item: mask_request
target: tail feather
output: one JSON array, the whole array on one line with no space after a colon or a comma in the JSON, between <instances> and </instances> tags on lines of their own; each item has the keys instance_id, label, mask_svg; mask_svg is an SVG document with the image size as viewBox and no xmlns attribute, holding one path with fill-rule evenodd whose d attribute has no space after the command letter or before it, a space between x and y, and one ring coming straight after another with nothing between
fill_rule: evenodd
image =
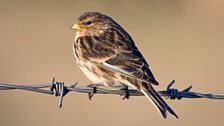
<instances>
[{"instance_id":1,"label":"tail feather","mask_svg":"<svg viewBox=\"0 0 224 126\"><path fill-rule=\"evenodd\" d=\"M158 105L158 101L157 103L156 101L152 96L148 94L148 92L142 89L141 88L141 92L150 100L157 110L161 113L164 118L168 117L167 116L167 113L165 108L159 104Z\"/></svg>"},{"instance_id":2,"label":"tail feather","mask_svg":"<svg viewBox=\"0 0 224 126\"><path fill-rule=\"evenodd\" d=\"M150 84L147 84L146 88L145 86L141 86L143 87L140 89L143 94L151 101L152 101L152 102L160 113L161 113L164 118L168 117L167 116L167 111L171 114L175 116L177 119L178 117L174 111L167 105L165 101L161 98Z\"/></svg>"}]
</instances>

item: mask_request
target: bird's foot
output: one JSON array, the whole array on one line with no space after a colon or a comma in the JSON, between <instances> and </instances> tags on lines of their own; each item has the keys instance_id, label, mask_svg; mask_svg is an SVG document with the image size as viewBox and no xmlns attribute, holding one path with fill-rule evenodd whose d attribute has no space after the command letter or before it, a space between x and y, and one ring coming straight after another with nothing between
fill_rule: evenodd
<instances>
[{"instance_id":1,"label":"bird's foot","mask_svg":"<svg viewBox=\"0 0 224 126\"><path fill-rule=\"evenodd\" d=\"M124 97L122 98L123 100L128 99L130 99L130 95L128 87L124 87L126 88L120 89L124 91Z\"/></svg>"},{"instance_id":2,"label":"bird's foot","mask_svg":"<svg viewBox=\"0 0 224 126\"><path fill-rule=\"evenodd\" d=\"M97 87L102 86L99 84L90 84L86 86L92 88L92 90L89 94L88 92L88 95L90 101L91 99L97 91Z\"/></svg>"}]
</instances>

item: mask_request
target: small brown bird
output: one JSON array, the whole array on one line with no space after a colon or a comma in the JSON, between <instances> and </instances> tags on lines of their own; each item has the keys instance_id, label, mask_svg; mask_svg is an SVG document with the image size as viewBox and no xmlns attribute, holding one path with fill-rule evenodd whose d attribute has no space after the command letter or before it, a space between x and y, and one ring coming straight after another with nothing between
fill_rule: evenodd
<instances>
[{"instance_id":1,"label":"small brown bird","mask_svg":"<svg viewBox=\"0 0 224 126\"><path fill-rule=\"evenodd\" d=\"M130 35L117 23L110 17L106 15L102 14L98 12L86 12L79 17L77 22L72 28L76 30L76 35L74 45L74 55L79 66L84 73L96 86L100 85L118 88L120 88L126 91L126 94L124 98L129 98L128 87L132 88L137 89L143 93L156 107L165 119L167 116L167 111L173 115L177 118L179 117L175 113L157 93L151 85L157 85L159 84L155 79L152 73L149 68L148 64L136 46Z\"/></svg>"}]
</instances>

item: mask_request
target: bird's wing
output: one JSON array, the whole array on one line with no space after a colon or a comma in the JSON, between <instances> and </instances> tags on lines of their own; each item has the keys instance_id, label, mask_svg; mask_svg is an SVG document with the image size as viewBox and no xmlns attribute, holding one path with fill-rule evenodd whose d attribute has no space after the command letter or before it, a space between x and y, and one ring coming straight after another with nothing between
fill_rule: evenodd
<instances>
[{"instance_id":1,"label":"bird's wing","mask_svg":"<svg viewBox=\"0 0 224 126\"><path fill-rule=\"evenodd\" d=\"M94 44L92 43L92 48L88 49L86 52L83 52L83 56L87 58L89 60L94 62L101 67L108 70L115 72L117 72L125 76L142 81L144 82L153 84L158 85L158 84L149 68L149 66L144 58L135 45L134 42L129 42L133 40L130 38L126 40L126 39L117 38L116 41L110 42L110 39L108 39L97 37L88 37L88 36L82 39L85 40L83 41L88 40L89 42L94 42Z\"/></svg>"}]
</instances>

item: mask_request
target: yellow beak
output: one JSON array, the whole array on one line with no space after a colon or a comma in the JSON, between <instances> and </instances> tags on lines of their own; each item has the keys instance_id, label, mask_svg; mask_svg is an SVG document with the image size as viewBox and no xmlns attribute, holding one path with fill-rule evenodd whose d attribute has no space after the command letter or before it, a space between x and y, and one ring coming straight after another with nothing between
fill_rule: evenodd
<instances>
[{"instance_id":1,"label":"yellow beak","mask_svg":"<svg viewBox=\"0 0 224 126\"><path fill-rule=\"evenodd\" d=\"M81 29L81 28L78 24L74 24L72 27L72 29L74 29L80 31Z\"/></svg>"}]
</instances>

